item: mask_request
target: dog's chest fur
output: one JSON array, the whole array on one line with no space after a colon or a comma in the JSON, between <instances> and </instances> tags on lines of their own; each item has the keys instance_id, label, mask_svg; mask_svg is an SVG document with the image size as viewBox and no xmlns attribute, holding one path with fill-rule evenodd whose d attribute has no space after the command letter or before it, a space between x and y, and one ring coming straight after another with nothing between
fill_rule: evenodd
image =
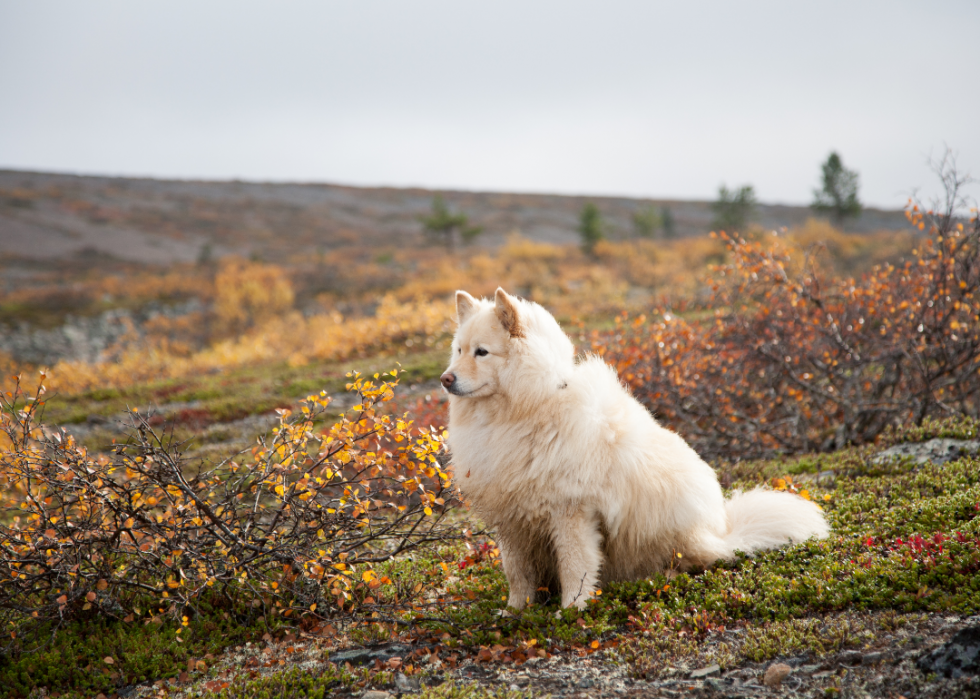
<instances>
[{"instance_id":1,"label":"dog's chest fur","mask_svg":"<svg viewBox=\"0 0 980 699\"><path fill-rule=\"evenodd\" d=\"M581 462L576 463L567 452L568 440L564 438L557 424L534 420L498 422L467 406L462 409L455 408L452 422L454 426L450 439L456 482L462 493L489 524L500 526L516 520L527 522L538 520L556 509L565 509L571 504L581 500L584 486Z\"/></svg>"}]
</instances>

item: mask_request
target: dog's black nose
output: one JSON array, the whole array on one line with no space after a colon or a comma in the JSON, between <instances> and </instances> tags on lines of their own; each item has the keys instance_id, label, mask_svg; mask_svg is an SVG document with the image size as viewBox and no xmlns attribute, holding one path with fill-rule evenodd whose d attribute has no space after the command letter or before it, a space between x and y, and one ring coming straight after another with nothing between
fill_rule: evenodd
<instances>
[{"instance_id":1,"label":"dog's black nose","mask_svg":"<svg viewBox=\"0 0 980 699\"><path fill-rule=\"evenodd\" d=\"M448 389L455 383L456 379L455 375L449 372L445 372L445 373L441 375L441 382L444 387Z\"/></svg>"}]
</instances>

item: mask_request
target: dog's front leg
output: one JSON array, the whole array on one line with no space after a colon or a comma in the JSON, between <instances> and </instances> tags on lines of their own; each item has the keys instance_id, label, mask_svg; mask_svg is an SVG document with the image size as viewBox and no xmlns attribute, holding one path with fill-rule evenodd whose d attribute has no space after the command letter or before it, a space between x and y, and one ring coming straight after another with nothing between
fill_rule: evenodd
<instances>
[{"instance_id":1,"label":"dog's front leg","mask_svg":"<svg viewBox=\"0 0 980 699\"><path fill-rule=\"evenodd\" d=\"M554 544L561 590L563 607L575 606L582 610L595 591L602 562L601 545L602 539L595 519L582 512L573 512L566 518L559 518L553 524L552 540Z\"/></svg>"},{"instance_id":2,"label":"dog's front leg","mask_svg":"<svg viewBox=\"0 0 980 699\"><path fill-rule=\"evenodd\" d=\"M534 599L537 587L538 573L535 569L533 557L531 553L529 542L509 541L505 538L498 537L502 560L509 587L508 607L518 610L523 610L528 603Z\"/></svg>"}]
</instances>

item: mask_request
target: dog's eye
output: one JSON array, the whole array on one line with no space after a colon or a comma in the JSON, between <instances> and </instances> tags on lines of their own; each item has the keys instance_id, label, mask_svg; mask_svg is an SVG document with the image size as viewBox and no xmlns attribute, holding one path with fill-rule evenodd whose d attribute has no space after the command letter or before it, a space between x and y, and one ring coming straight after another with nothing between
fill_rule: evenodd
<instances>
[{"instance_id":1,"label":"dog's eye","mask_svg":"<svg viewBox=\"0 0 980 699\"><path fill-rule=\"evenodd\" d=\"M461 354L461 350L462 352L461 348L458 348L458 353Z\"/></svg>"},{"instance_id":2,"label":"dog's eye","mask_svg":"<svg viewBox=\"0 0 980 699\"><path fill-rule=\"evenodd\" d=\"M475 350L474 354L479 357L486 356L488 353L487 349L479 348Z\"/></svg>"}]
</instances>

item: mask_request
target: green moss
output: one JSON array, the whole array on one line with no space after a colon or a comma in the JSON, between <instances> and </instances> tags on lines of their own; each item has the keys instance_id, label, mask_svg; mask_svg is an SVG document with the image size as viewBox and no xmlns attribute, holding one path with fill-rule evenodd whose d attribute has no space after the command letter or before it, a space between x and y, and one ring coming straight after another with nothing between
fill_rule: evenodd
<instances>
[{"instance_id":1,"label":"green moss","mask_svg":"<svg viewBox=\"0 0 980 699\"><path fill-rule=\"evenodd\" d=\"M189 402L204 401L202 402L225 400L228 396L228 392L221 389L220 387L211 385L200 386L171 395L171 401Z\"/></svg>"},{"instance_id":2,"label":"green moss","mask_svg":"<svg viewBox=\"0 0 980 699\"><path fill-rule=\"evenodd\" d=\"M123 393L119 390L114 388L100 388L96 389L92 389L85 394L85 397L98 402L113 400L121 397Z\"/></svg>"},{"instance_id":3,"label":"green moss","mask_svg":"<svg viewBox=\"0 0 980 699\"><path fill-rule=\"evenodd\" d=\"M956 416L943 419L926 418L921 425L911 425L898 428L890 428L882 435L880 442L883 447L904 442L921 442L936 438L944 438L969 440L976 439L980 433L980 421L964 416Z\"/></svg>"},{"instance_id":4,"label":"green moss","mask_svg":"<svg viewBox=\"0 0 980 699\"><path fill-rule=\"evenodd\" d=\"M376 672L364 669L348 670L328 664L317 670L310 670L295 668L275 673L214 692L191 694L192 697L212 697L216 699L326 699L333 696L336 689L355 690L368 685L383 686L391 683L391 672Z\"/></svg>"},{"instance_id":5,"label":"green moss","mask_svg":"<svg viewBox=\"0 0 980 699\"><path fill-rule=\"evenodd\" d=\"M210 413L216 421L227 421L269 412L276 408L292 405L296 400L321 390L333 393L343 392L348 379L346 375L352 368L367 374L389 370L395 365L400 365L401 383L407 385L437 378L444 369L445 352L441 350L428 350L420 353L392 356L383 354L363 359L318 363L297 367L282 363L274 363L243 367L221 372L153 382L123 389L99 388L72 395L50 395L46 403L45 422L51 425L84 423L90 415L111 418L135 406L143 408L170 403L200 403L199 409Z\"/></svg>"},{"instance_id":6,"label":"green moss","mask_svg":"<svg viewBox=\"0 0 980 699\"><path fill-rule=\"evenodd\" d=\"M323 389L322 381L317 378L307 378L303 379L295 379L289 382L284 391L292 397L300 398Z\"/></svg>"},{"instance_id":7,"label":"green moss","mask_svg":"<svg viewBox=\"0 0 980 699\"><path fill-rule=\"evenodd\" d=\"M276 673L213 693L195 694L190 696L218 699L324 699L332 696L336 690L357 691L366 686L389 686L392 681L391 673L362 670L347 671L329 665L322 669L314 671L294 669ZM449 682L433 687L422 687L418 699L530 699L534 696L531 691L514 691L502 688L483 688L476 684L459 684Z\"/></svg>"},{"instance_id":8,"label":"green moss","mask_svg":"<svg viewBox=\"0 0 980 699\"><path fill-rule=\"evenodd\" d=\"M853 450L820 461L820 469L838 473L832 491L812 485L813 496L825 506L834 531L831 538L767 552L669 579L662 574L645 581L611 584L583 613L558 609L555 600L532 606L514 618L498 619L507 585L499 568L484 564L468 570L450 592L475 598L446 612L456 625L439 627L462 645L473 646L534 638L543 644L585 644L661 623L696 635L713 626L746 622L754 626L777 623L772 632L756 637L752 657L829 643L827 634L807 619L850 611L906 613L925 612L971 614L980 613L980 460L966 459L940 466L911 467L907 464L884 471L868 464L866 451ZM757 473L773 469L773 463L756 465Z\"/></svg>"},{"instance_id":9,"label":"green moss","mask_svg":"<svg viewBox=\"0 0 980 699\"><path fill-rule=\"evenodd\" d=\"M682 662L692 665L719 664L723 669L747 662L764 662L774 658L803 655L813 660L848 649L863 649L872 647L883 634L893 633L905 624L924 620L924 615L902 615L887 611L870 614L839 614L742 625L737 634L729 634L723 643L710 633L691 633L690 629L674 624L667 618L656 619L640 633L635 634L618 649L617 657L628 665L634 676L649 678L660 677L672 665Z\"/></svg>"},{"instance_id":10,"label":"green moss","mask_svg":"<svg viewBox=\"0 0 980 699\"><path fill-rule=\"evenodd\" d=\"M535 696L530 689L525 691L518 691L501 688L491 688L481 687L476 684L460 684L448 682L436 687L424 688L419 696L421 699L530 699Z\"/></svg>"},{"instance_id":11,"label":"green moss","mask_svg":"<svg viewBox=\"0 0 980 699\"><path fill-rule=\"evenodd\" d=\"M740 650L742 656L755 662L760 662L779 656L809 653L817 657L851 648L860 648L875 638L875 625L858 618L844 616L825 619L809 618L789 620L746 629L744 644Z\"/></svg>"},{"instance_id":12,"label":"green moss","mask_svg":"<svg viewBox=\"0 0 980 699\"><path fill-rule=\"evenodd\" d=\"M229 647L258 638L270 628L250 617L202 604L203 614L190 620L189 625L178 634L179 624L173 621L155 622L140 618L127 622L96 616L55 629L47 626L40 628L29 638L25 638L12 650L0 656L0 697L26 697L36 688L46 688L50 693L72 691L81 696L93 696L100 692L111 694L119 687L178 676L185 669L189 658L201 658L210 653L216 655Z\"/></svg>"}]
</instances>

